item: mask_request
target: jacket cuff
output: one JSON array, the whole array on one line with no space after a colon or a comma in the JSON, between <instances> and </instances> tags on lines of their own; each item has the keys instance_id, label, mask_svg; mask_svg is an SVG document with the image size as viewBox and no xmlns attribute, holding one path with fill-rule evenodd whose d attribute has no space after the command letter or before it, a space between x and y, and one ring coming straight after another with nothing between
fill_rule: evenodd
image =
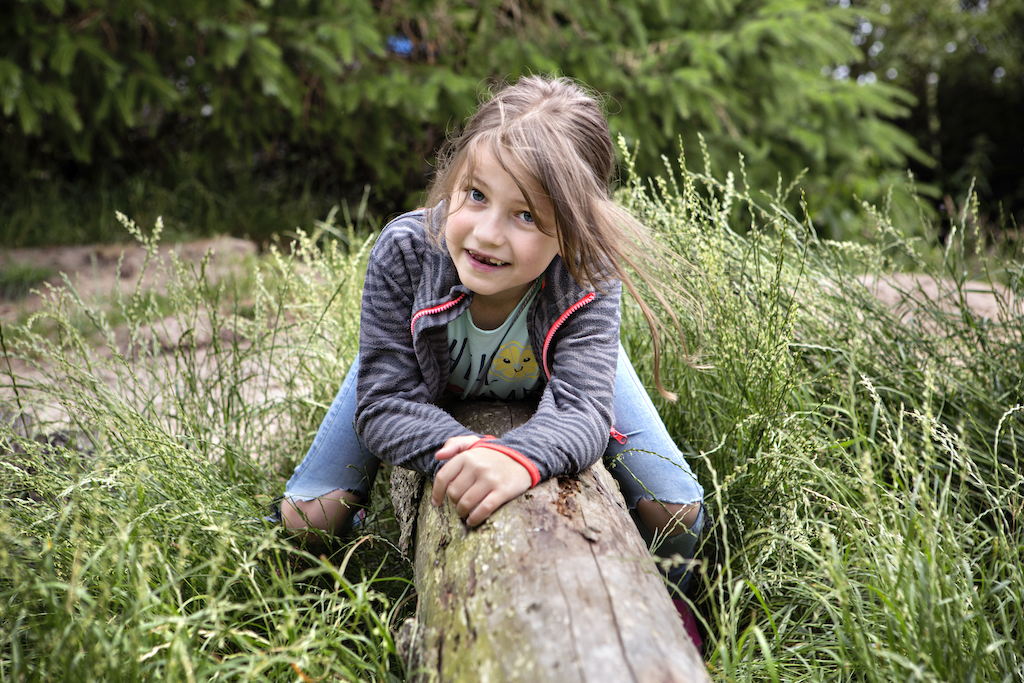
<instances>
[{"instance_id":1,"label":"jacket cuff","mask_svg":"<svg viewBox=\"0 0 1024 683\"><path fill-rule=\"evenodd\" d=\"M508 447L492 441L494 437L490 436L485 436L478 441L472 444L471 448L475 448L479 447L486 448L500 452L511 458L524 467L530 475L531 479L531 487L536 486L541 481L540 473L537 467L533 462L517 451Z\"/></svg>"}]
</instances>

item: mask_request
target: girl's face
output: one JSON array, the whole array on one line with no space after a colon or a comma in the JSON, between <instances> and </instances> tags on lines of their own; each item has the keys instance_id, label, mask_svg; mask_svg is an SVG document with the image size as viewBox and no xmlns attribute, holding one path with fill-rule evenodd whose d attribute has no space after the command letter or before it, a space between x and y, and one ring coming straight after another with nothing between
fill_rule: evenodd
<instances>
[{"instance_id":1,"label":"girl's face","mask_svg":"<svg viewBox=\"0 0 1024 683\"><path fill-rule=\"evenodd\" d=\"M458 191L451 197L451 206L459 207L447 217L445 232L447 247L463 284L474 293L472 309L475 317L484 312L508 315L559 252L558 239L541 231L538 223L548 227L554 226L554 213L550 200L535 192L535 208L540 215L532 213L523 194L511 176L505 171L485 145L481 144L475 150L471 174L464 186L470 188Z\"/></svg>"}]
</instances>

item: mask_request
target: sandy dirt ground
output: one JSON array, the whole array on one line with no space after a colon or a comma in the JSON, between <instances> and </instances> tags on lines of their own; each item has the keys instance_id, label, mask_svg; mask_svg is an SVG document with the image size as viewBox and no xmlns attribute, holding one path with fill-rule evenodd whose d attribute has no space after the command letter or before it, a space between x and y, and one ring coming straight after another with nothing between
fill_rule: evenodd
<instances>
[{"instance_id":1,"label":"sandy dirt ground","mask_svg":"<svg viewBox=\"0 0 1024 683\"><path fill-rule=\"evenodd\" d=\"M143 246L136 244L121 244L66 247L53 247L0 250L0 269L11 268L15 263L48 269L53 274L45 282L56 287L64 286L63 272L74 284L85 299L111 294L118 288L125 294L135 290L146 256ZM214 279L238 266L243 259L256 254L256 246L249 241L228 237L161 245L159 252L161 258L166 258L173 252L181 261L198 265L209 250L213 252L212 266ZM42 305L42 297L36 293L11 301L0 299L0 320L5 324L11 323L24 313L36 310ZM149 267L144 283L161 287L167 278L158 277L157 268ZM46 284L39 284L35 288L46 292Z\"/></svg>"},{"instance_id":2,"label":"sandy dirt ground","mask_svg":"<svg viewBox=\"0 0 1024 683\"><path fill-rule=\"evenodd\" d=\"M1024 314L1024 300L1017 299L1004 287L983 282L967 282L960 292L952 280L945 279L941 280L915 274L896 273L882 278L864 276L859 279L872 294L900 315L901 319L906 320L915 314L923 304L934 303L944 312L949 313L959 310L961 294L969 309L978 317L994 322L1004 322Z\"/></svg>"},{"instance_id":3,"label":"sandy dirt ground","mask_svg":"<svg viewBox=\"0 0 1024 683\"><path fill-rule=\"evenodd\" d=\"M0 323L6 331L43 307L45 298L54 296L52 289L66 287L65 276L85 302L110 301L115 291L130 296L140 285L164 290L168 279L167 270L151 259L147 266L145 248L137 244L37 248L0 251L0 269L10 268L17 264L47 269L53 275L33 287L37 291L15 299L0 298ZM172 252L184 265L198 267L209 252L210 258L206 271L212 284L243 265L244 260L256 254L256 245L230 236L175 244L170 243L159 246L158 258L166 265ZM200 359L213 340L209 320L199 320L190 330L183 330L177 319L170 318L149 332L158 337L160 347L170 350L188 333L189 343L195 346ZM5 401L13 397L12 380L24 385L40 384L53 379L19 358L5 357L0 360L0 417ZM57 405L36 414L41 421L61 421L63 411ZM100 378L110 386L116 386L118 377L108 369L97 369ZM112 351L102 346L95 349L98 356L110 356ZM128 337L122 329L118 337ZM138 378L145 384L147 378Z\"/></svg>"}]
</instances>

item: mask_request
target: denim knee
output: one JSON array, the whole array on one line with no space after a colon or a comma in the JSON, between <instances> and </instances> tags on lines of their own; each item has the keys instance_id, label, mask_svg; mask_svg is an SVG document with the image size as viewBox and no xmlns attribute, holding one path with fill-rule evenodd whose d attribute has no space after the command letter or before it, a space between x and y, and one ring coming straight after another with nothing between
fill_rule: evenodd
<instances>
[{"instance_id":1,"label":"denim knee","mask_svg":"<svg viewBox=\"0 0 1024 683\"><path fill-rule=\"evenodd\" d=\"M617 481L628 506L633 509L641 498L676 504L692 504L703 500L703 488L697 480L685 458L672 439L645 389L640 382L621 344L616 374L614 409L615 428L622 440L610 439L604 458L606 466Z\"/></svg>"},{"instance_id":2,"label":"denim knee","mask_svg":"<svg viewBox=\"0 0 1024 683\"><path fill-rule=\"evenodd\" d=\"M356 405L356 377L358 369L358 361L354 361L335 398L327 412L305 457L295 470L286 487L284 497L295 500L310 500L336 490L351 491L367 497L381 461L367 450L355 431L354 420Z\"/></svg>"}]
</instances>

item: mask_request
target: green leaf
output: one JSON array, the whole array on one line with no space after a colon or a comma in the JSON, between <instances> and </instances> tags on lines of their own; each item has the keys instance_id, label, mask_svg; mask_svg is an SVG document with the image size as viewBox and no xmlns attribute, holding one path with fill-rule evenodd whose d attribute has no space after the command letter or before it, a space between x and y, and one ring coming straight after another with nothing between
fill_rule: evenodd
<instances>
[{"instance_id":1,"label":"green leaf","mask_svg":"<svg viewBox=\"0 0 1024 683\"><path fill-rule=\"evenodd\" d=\"M105 121L109 115L110 108L113 98L113 89L106 89L98 104L93 112L92 116L94 123L99 123Z\"/></svg>"},{"instance_id":2,"label":"green leaf","mask_svg":"<svg viewBox=\"0 0 1024 683\"><path fill-rule=\"evenodd\" d=\"M64 0L43 0L43 5L50 11L53 16L60 16L64 12L65 4Z\"/></svg>"},{"instance_id":3,"label":"green leaf","mask_svg":"<svg viewBox=\"0 0 1024 683\"><path fill-rule=\"evenodd\" d=\"M73 131L78 132L82 131L84 127L81 119L76 109L76 98L68 91L61 87L55 87L51 89L53 102L55 103L55 108L63 120Z\"/></svg>"},{"instance_id":4,"label":"green leaf","mask_svg":"<svg viewBox=\"0 0 1024 683\"><path fill-rule=\"evenodd\" d=\"M124 123L129 129L135 127L134 106L134 99L135 92L138 82L138 78L133 74L128 77L124 87L115 89L113 94L115 103Z\"/></svg>"},{"instance_id":5,"label":"green leaf","mask_svg":"<svg viewBox=\"0 0 1024 683\"><path fill-rule=\"evenodd\" d=\"M382 55L385 53L384 44L384 40L381 33L376 27L369 23L360 22L351 27L351 34L354 38L355 42L363 46L370 52L376 55Z\"/></svg>"},{"instance_id":6,"label":"green leaf","mask_svg":"<svg viewBox=\"0 0 1024 683\"><path fill-rule=\"evenodd\" d=\"M216 40L213 52L214 64L219 68L233 69L237 66L241 57L249 47L249 34L239 26L225 24L219 27L224 37Z\"/></svg>"},{"instance_id":7,"label":"green leaf","mask_svg":"<svg viewBox=\"0 0 1024 683\"><path fill-rule=\"evenodd\" d=\"M279 62L283 53L281 47L275 43L272 39L260 37L252 40L252 49L259 51L269 59Z\"/></svg>"},{"instance_id":8,"label":"green leaf","mask_svg":"<svg viewBox=\"0 0 1024 683\"><path fill-rule=\"evenodd\" d=\"M87 164L91 161L90 146L91 148L91 136L87 133L80 135L73 134L71 131L67 131L67 139L72 152L75 158L80 161Z\"/></svg>"},{"instance_id":9,"label":"green leaf","mask_svg":"<svg viewBox=\"0 0 1024 683\"><path fill-rule=\"evenodd\" d=\"M137 71L133 73L133 77L137 79L139 83L148 85L150 91L154 92L168 105L176 101L181 99L181 95L172 84L160 75L147 71Z\"/></svg>"},{"instance_id":10,"label":"green leaf","mask_svg":"<svg viewBox=\"0 0 1024 683\"><path fill-rule=\"evenodd\" d=\"M0 59L0 102L2 102L4 116L10 116L14 111L17 99L22 96L22 92L21 71L16 64L6 59Z\"/></svg>"},{"instance_id":11,"label":"green leaf","mask_svg":"<svg viewBox=\"0 0 1024 683\"><path fill-rule=\"evenodd\" d=\"M58 33L56 41L51 53L49 62L52 69L62 76L68 76L72 71L78 50L78 46L63 27Z\"/></svg>"},{"instance_id":12,"label":"green leaf","mask_svg":"<svg viewBox=\"0 0 1024 683\"><path fill-rule=\"evenodd\" d=\"M305 54L314 59L317 65L318 65L329 74L340 75L343 71L335 54L324 47L316 44L303 44L300 46L296 46L298 51ZM346 63L352 59L345 59Z\"/></svg>"},{"instance_id":13,"label":"green leaf","mask_svg":"<svg viewBox=\"0 0 1024 683\"><path fill-rule=\"evenodd\" d=\"M31 135L41 131L40 117L35 108L26 96L23 94L15 99L22 131L27 135Z\"/></svg>"},{"instance_id":14,"label":"green leaf","mask_svg":"<svg viewBox=\"0 0 1024 683\"><path fill-rule=\"evenodd\" d=\"M342 30L336 30L333 34L335 48L341 57L342 63L347 64L351 63L354 59L355 54L355 50L351 35L348 31Z\"/></svg>"},{"instance_id":15,"label":"green leaf","mask_svg":"<svg viewBox=\"0 0 1024 683\"><path fill-rule=\"evenodd\" d=\"M124 71L125 67L110 55L101 45L98 39L90 36L81 36L78 40L78 49L83 53L87 54L100 63L108 70L115 73L120 74Z\"/></svg>"}]
</instances>

